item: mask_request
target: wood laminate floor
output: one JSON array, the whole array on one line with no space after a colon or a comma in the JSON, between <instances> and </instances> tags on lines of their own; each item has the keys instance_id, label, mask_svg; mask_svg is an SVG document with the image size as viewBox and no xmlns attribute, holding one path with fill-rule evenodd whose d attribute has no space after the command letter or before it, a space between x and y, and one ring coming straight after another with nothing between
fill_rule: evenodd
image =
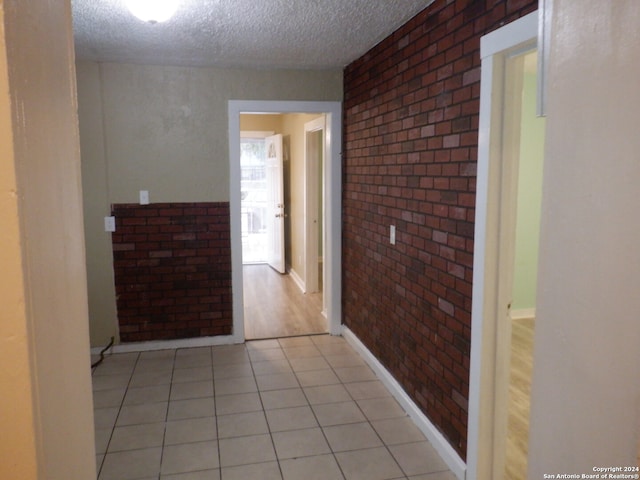
<instances>
[{"instance_id":1,"label":"wood laminate floor","mask_svg":"<svg viewBox=\"0 0 640 480\"><path fill-rule=\"evenodd\" d=\"M531 381L533 356L534 319L513 320L512 327L511 361L509 395L509 411L507 441L505 479L510 480L517 480L526 479L527 469Z\"/></svg>"},{"instance_id":2,"label":"wood laminate floor","mask_svg":"<svg viewBox=\"0 0 640 480\"><path fill-rule=\"evenodd\" d=\"M327 321L322 314L322 293L304 294L289 275L281 275L266 264L243 265L245 337L249 340L327 333Z\"/></svg>"}]
</instances>

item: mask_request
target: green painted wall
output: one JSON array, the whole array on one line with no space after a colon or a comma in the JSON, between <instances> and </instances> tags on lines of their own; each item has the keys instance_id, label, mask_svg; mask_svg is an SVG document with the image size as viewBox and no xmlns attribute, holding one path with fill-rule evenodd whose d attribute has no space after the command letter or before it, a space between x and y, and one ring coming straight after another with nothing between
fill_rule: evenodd
<instances>
[{"instance_id":1,"label":"green painted wall","mask_svg":"<svg viewBox=\"0 0 640 480\"><path fill-rule=\"evenodd\" d=\"M542 171L544 152L544 140L545 118L536 116L536 73L525 73L523 83L522 113L518 191L515 266L512 310L528 309L535 308L537 275L541 196L542 190Z\"/></svg>"}]
</instances>

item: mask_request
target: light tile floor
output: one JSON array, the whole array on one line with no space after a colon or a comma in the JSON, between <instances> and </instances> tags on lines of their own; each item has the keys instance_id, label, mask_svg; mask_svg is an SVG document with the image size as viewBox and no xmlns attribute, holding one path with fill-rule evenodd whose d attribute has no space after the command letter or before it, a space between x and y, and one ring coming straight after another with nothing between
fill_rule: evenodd
<instances>
[{"instance_id":1,"label":"light tile floor","mask_svg":"<svg viewBox=\"0 0 640 480\"><path fill-rule=\"evenodd\" d=\"M180 349L110 355L94 370L93 380L98 480L299 480L376 480L395 479L428 480L454 480L453 476L430 444L362 359L342 338L321 335L254 341L241 345Z\"/></svg>"}]
</instances>

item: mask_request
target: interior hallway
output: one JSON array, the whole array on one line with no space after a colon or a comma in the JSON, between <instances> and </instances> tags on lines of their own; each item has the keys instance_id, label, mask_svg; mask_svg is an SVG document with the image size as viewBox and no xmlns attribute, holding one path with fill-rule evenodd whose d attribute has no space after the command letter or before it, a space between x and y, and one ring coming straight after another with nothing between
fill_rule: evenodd
<instances>
[{"instance_id":1,"label":"interior hallway","mask_svg":"<svg viewBox=\"0 0 640 480\"><path fill-rule=\"evenodd\" d=\"M94 371L93 380L97 459L99 480L231 480L235 479L374 480L392 479L417 480L454 480L453 476L433 448L358 354L340 337L317 335L247 342L247 344L109 355Z\"/></svg>"},{"instance_id":2,"label":"interior hallway","mask_svg":"<svg viewBox=\"0 0 640 480\"><path fill-rule=\"evenodd\" d=\"M302 293L290 275L281 275L266 264L251 264L243 266L245 337L249 339L263 339L323 333L328 333L327 319L322 315L322 293Z\"/></svg>"}]
</instances>

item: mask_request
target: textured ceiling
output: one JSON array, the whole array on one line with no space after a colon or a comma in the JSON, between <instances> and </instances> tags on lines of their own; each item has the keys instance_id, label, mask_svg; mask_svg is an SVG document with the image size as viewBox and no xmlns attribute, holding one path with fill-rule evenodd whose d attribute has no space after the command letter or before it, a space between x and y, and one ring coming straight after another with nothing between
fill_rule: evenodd
<instances>
[{"instance_id":1,"label":"textured ceiling","mask_svg":"<svg viewBox=\"0 0 640 480\"><path fill-rule=\"evenodd\" d=\"M155 24L144 23L131 15L123 0L72 0L76 51L78 59L85 60L170 65L316 69L341 68L359 57L431 3L434 0L183 0L175 16L165 23Z\"/></svg>"}]
</instances>

